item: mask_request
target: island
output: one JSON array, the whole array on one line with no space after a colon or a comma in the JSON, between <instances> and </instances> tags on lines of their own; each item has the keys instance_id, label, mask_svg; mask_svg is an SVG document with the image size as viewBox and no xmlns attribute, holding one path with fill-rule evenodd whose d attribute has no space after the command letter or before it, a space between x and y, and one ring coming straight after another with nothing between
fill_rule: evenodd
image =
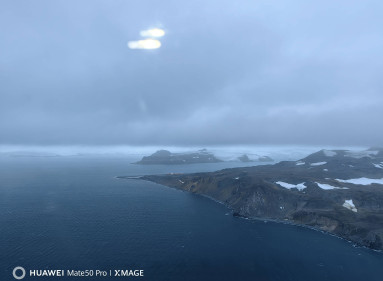
<instances>
[{"instance_id":1,"label":"island","mask_svg":"<svg viewBox=\"0 0 383 281\"><path fill-rule=\"evenodd\" d=\"M333 234L353 242L357 245L368 247L377 250L383 250L383 148L372 148L364 151L330 150L322 150L297 161L283 161L273 165L266 165L226 169L214 172L204 173L184 174L150 175L139 177L141 179L205 196L221 202L231 209L234 216L266 220L271 220L303 225Z\"/></svg>"},{"instance_id":2,"label":"island","mask_svg":"<svg viewBox=\"0 0 383 281\"><path fill-rule=\"evenodd\" d=\"M172 153L166 150L160 150L152 154L153 155L143 157L140 161L133 163L136 164L143 164L148 165L159 164L163 165L176 164L185 164L208 163L212 163L223 162L205 149L202 149L195 152L179 153Z\"/></svg>"},{"instance_id":3,"label":"island","mask_svg":"<svg viewBox=\"0 0 383 281\"><path fill-rule=\"evenodd\" d=\"M259 156L257 160L250 159L247 154L244 154L242 155L237 158L240 162L244 162L245 163L258 161L261 162L272 162L274 161L271 157L267 156Z\"/></svg>"},{"instance_id":4,"label":"island","mask_svg":"<svg viewBox=\"0 0 383 281\"><path fill-rule=\"evenodd\" d=\"M240 161L246 163L250 162L254 162L254 160L250 159L247 154L244 154L238 157L239 162Z\"/></svg>"}]
</instances>

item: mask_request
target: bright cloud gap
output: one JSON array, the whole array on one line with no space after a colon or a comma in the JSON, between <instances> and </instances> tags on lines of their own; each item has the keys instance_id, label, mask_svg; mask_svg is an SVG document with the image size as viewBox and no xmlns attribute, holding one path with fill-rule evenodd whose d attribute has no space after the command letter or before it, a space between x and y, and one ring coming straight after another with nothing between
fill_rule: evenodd
<instances>
[{"instance_id":1,"label":"bright cloud gap","mask_svg":"<svg viewBox=\"0 0 383 281\"><path fill-rule=\"evenodd\" d=\"M158 38L164 36L166 32L162 29L158 28L151 28L153 29L149 29L140 31L140 36L143 37L148 37L148 38L140 40L130 41L128 41L127 46L131 49L146 49L148 50L153 49L157 49L161 47L161 42L158 40L153 38Z\"/></svg>"},{"instance_id":2,"label":"bright cloud gap","mask_svg":"<svg viewBox=\"0 0 383 281\"><path fill-rule=\"evenodd\" d=\"M161 47L161 43L159 40L153 39L143 39L145 40L129 41L127 45L130 49L157 49Z\"/></svg>"},{"instance_id":3,"label":"bright cloud gap","mask_svg":"<svg viewBox=\"0 0 383 281\"><path fill-rule=\"evenodd\" d=\"M140 33L141 36L144 37L154 37L158 38L159 37L163 37L165 35L165 31L163 29L157 28L152 28L154 29L142 30Z\"/></svg>"}]
</instances>

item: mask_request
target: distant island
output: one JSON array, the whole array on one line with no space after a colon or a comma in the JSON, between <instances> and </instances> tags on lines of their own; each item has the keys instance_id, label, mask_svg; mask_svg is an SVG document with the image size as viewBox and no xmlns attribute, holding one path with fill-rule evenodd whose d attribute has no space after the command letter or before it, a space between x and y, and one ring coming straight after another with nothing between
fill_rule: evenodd
<instances>
[{"instance_id":1,"label":"distant island","mask_svg":"<svg viewBox=\"0 0 383 281\"><path fill-rule=\"evenodd\" d=\"M184 153L172 153L166 150L160 150L152 154L153 155L143 157L140 161L133 163L136 164L163 164L167 165L172 164L184 164L207 163L212 163L223 162L205 149L201 149L196 152Z\"/></svg>"},{"instance_id":2,"label":"distant island","mask_svg":"<svg viewBox=\"0 0 383 281\"><path fill-rule=\"evenodd\" d=\"M342 150L322 150L297 161L284 161L271 165L225 169L220 171L207 173L160 175L142 176L141 179L146 180L209 197L222 203L231 208L234 216L282 221L311 227L340 236L359 245L383 251L383 148L372 148L365 151L358 152ZM173 155L168 152L160 152L160 158L170 161ZM191 153L186 159L182 157L174 162L194 159ZM215 158L211 155L206 157L211 161ZM148 161L156 157L151 157L142 161ZM196 156L202 156L199 152Z\"/></svg>"},{"instance_id":3,"label":"distant island","mask_svg":"<svg viewBox=\"0 0 383 281\"><path fill-rule=\"evenodd\" d=\"M159 150L149 156L144 156L141 160L134 163L133 164L153 165L158 164L162 165L181 164L211 163L224 162L223 160L217 158L213 153L209 152L205 149L202 149L195 152L173 153L167 150ZM267 156L259 156L255 159L250 159L247 154L240 155L242 156L236 158L236 161L245 162L243 163L252 162L273 162L274 160Z\"/></svg>"},{"instance_id":4,"label":"distant island","mask_svg":"<svg viewBox=\"0 0 383 281\"><path fill-rule=\"evenodd\" d=\"M256 159L257 160L251 159L249 158L247 154L244 154L239 157L238 156L238 160L245 163L250 162L260 161L261 162L273 162L274 160L268 156L261 156Z\"/></svg>"}]
</instances>

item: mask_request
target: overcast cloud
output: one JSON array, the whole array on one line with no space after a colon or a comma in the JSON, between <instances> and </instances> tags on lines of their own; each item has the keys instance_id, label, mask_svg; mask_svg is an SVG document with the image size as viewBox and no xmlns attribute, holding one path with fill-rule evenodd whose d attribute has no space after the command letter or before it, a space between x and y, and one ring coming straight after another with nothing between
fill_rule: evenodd
<instances>
[{"instance_id":1,"label":"overcast cloud","mask_svg":"<svg viewBox=\"0 0 383 281\"><path fill-rule=\"evenodd\" d=\"M123 145L306 144L341 145L383 145L383 93L383 1L301 1L234 1L230 0L192 1L128 1L114 0L54 1L50 0L40 1L2 0L0 10L0 144L18 144L41 145L50 144ZM126 42L142 39L139 32L150 28L163 28L166 33L161 39L161 48L153 50L129 49Z\"/></svg>"}]
</instances>

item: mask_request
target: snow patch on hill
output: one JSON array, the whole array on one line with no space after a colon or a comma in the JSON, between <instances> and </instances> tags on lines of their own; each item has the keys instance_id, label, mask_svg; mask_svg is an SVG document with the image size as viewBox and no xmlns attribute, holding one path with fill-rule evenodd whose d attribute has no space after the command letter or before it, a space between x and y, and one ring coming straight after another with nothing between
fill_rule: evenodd
<instances>
[{"instance_id":1,"label":"snow patch on hill","mask_svg":"<svg viewBox=\"0 0 383 281\"><path fill-rule=\"evenodd\" d=\"M318 166L323 165L328 163L326 162L315 162L317 163L312 163L309 165L314 166Z\"/></svg>"},{"instance_id":2,"label":"snow patch on hill","mask_svg":"<svg viewBox=\"0 0 383 281\"><path fill-rule=\"evenodd\" d=\"M347 189L349 188L339 187L333 186L328 184L324 184L316 182L316 183L318 186L319 187L324 190L342 189Z\"/></svg>"},{"instance_id":3,"label":"snow patch on hill","mask_svg":"<svg viewBox=\"0 0 383 281\"><path fill-rule=\"evenodd\" d=\"M285 182L279 181L275 183L287 189L291 189L295 188L299 190L300 191L305 189L306 187L304 182L299 184L295 184L297 185L287 183Z\"/></svg>"},{"instance_id":4,"label":"snow patch on hill","mask_svg":"<svg viewBox=\"0 0 383 281\"><path fill-rule=\"evenodd\" d=\"M337 155L337 152L330 150L323 150L324 155L328 157L332 157Z\"/></svg>"},{"instance_id":5,"label":"snow patch on hill","mask_svg":"<svg viewBox=\"0 0 383 281\"><path fill-rule=\"evenodd\" d=\"M348 200L345 200L345 201L342 206L354 212L357 212L357 208L355 206L352 199Z\"/></svg>"},{"instance_id":6,"label":"snow patch on hill","mask_svg":"<svg viewBox=\"0 0 383 281\"><path fill-rule=\"evenodd\" d=\"M365 185L378 184L382 184L383 186L383 178L381 179L373 179L362 177L363 178L347 179L349 180L336 179L338 182L349 183L357 185Z\"/></svg>"}]
</instances>

